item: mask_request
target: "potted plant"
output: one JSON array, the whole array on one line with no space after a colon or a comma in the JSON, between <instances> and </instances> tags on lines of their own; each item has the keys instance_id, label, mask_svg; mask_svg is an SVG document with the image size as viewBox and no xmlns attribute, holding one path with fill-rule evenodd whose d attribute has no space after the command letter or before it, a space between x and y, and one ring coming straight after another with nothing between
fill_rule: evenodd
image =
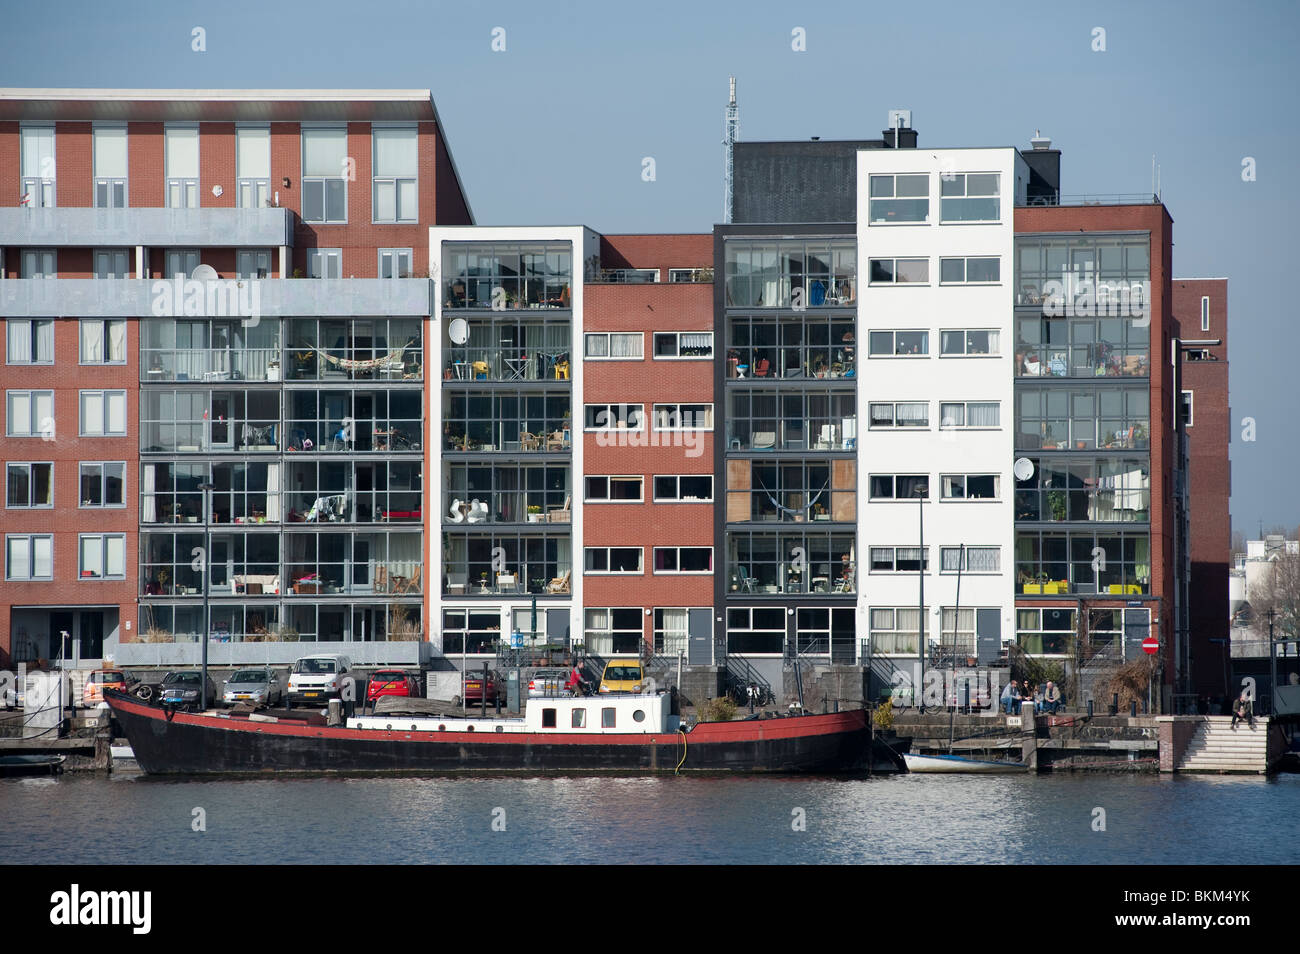
<instances>
[{"instance_id":1,"label":"potted plant","mask_svg":"<svg viewBox=\"0 0 1300 954\"><path fill-rule=\"evenodd\" d=\"M488 574L485 570L479 574L480 581L480 585L483 590L487 590L488 578Z\"/></svg>"},{"instance_id":2,"label":"potted plant","mask_svg":"<svg viewBox=\"0 0 1300 954\"><path fill-rule=\"evenodd\" d=\"M540 523L542 520L542 509L539 505L531 504L527 506L528 520L529 523Z\"/></svg>"},{"instance_id":3,"label":"potted plant","mask_svg":"<svg viewBox=\"0 0 1300 954\"><path fill-rule=\"evenodd\" d=\"M819 520L829 520L829 515L824 504L819 503L815 504L813 509L814 513L814 519Z\"/></svg>"},{"instance_id":4,"label":"potted plant","mask_svg":"<svg viewBox=\"0 0 1300 954\"><path fill-rule=\"evenodd\" d=\"M1062 490L1053 490L1048 492L1048 501L1053 521L1065 521L1067 514L1067 499L1066 492Z\"/></svg>"},{"instance_id":5,"label":"potted plant","mask_svg":"<svg viewBox=\"0 0 1300 954\"><path fill-rule=\"evenodd\" d=\"M280 381L280 362L278 358L273 358L268 362L266 376L266 381Z\"/></svg>"}]
</instances>

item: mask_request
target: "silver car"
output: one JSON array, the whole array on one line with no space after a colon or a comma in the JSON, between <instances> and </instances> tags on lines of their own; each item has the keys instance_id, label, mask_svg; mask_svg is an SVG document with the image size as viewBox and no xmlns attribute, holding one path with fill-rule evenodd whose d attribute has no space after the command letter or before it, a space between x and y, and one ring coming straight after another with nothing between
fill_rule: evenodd
<instances>
[{"instance_id":1,"label":"silver car","mask_svg":"<svg viewBox=\"0 0 1300 954\"><path fill-rule=\"evenodd\" d=\"M528 682L528 698L545 697L559 697L567 694L566 687L569 677L570 670L563 668L538 668Z\"/></svg>"},{"instance_id":2,"label":"silver car","mask_svg":"<svg viewBox=\"0 0 1300 954\"><path fill-rule=\"evenodd\" d=\"M283 690L274 671L268 668L245 668L237 671L223 683L223 702L228 705L234 705L240 703L250 703L257 706L277 704L283 702Z\"/></svg>"}]
</instances>

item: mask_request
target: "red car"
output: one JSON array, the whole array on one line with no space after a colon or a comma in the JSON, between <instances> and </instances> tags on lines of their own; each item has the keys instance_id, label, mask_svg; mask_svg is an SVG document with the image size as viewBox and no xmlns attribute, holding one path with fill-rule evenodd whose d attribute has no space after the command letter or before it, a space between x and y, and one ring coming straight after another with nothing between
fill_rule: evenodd
<instances>
[{"instance_id":1,"label":"red car","mask_svg":"<svg viewBox=\"0 0 1300 954\"><path fill-rule=\"evenodd\" d=\"M369 678L367 685L367 702L372 703L382 696L419 697L421 694L417 678L404 670L396 669L376 670Z\"/></svg>"},{"instance_id":2,"label":"red car","mask_svg":"<svg viewBox=\"0 0 1300 954\"><path fill-rule=\"evenodd\" d=\"M485 695L483 686L484 678L481 670L477 671L471 671L464 673L464 696L463 701L465 706L476 705L481 705ZM504 698L504 687L494 672L489 672L487 677L486 700L489 705L495 704L496 700Z\"/></svg>"}]
</instances>

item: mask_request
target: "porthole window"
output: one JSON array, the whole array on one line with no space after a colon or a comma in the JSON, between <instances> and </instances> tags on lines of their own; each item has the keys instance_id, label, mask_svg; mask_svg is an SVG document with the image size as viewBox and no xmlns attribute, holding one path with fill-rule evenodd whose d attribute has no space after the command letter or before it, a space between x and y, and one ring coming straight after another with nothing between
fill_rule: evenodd
<instances>
[{"instance_id":1,"label":"porthole window","mask_svg":"<svg viewBox=\"0 0 1300 954\"><path fill-rule=\"evenodd\" d=\"M495 727L495 731L499 733L500 733L504 731L504 727L499 725Z\"/></svg>"},{"instance_id":2,"label":"porthole window","mask_svg":"<svg viewBox=\"0 0 1300 954\"><path fill-rule=\"evenodd\" d=\"M645 721L646 715L644 711L639 709L634 711L633 716L634 721L640 723Z\"/></svg>"},{"instance_id":3,"label":"porthole window","mask_svg":"<svg viewBox=\"0 0 1300 954\"><path fill-rule=\"evenodd\" d=\"M438 731L442 732L447 730L445 724L440 724L438 728Z\"/></svg>"},{"instance_id":4,"label":"porthole window","mask_svg":"<svg viewBox=\"0 0 1300 954\"><path fill-rule=\"evenodd\" d=\"M466 730L467 732L471 732L475 731L475 726L471 724L467 726Z\"/></svg>"}]
</instances>

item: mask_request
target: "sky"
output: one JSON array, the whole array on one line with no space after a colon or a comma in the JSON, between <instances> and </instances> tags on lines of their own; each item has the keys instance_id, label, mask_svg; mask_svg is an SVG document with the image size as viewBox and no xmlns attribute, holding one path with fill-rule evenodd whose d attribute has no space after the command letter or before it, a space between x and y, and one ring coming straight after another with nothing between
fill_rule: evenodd
<instances>
[{"instance_id":1,"label":"sky","mask_svg":"<svg viewBox=\"0 0 1300 954\"><path fill-rule=\"evenodd\" d=\"M12 28L0 34L0 87L302 88L430 89L478 224L583 224L607 232L707 232L722 213L722 132L729 74L737 76L742 139L878 138L890 108L910 108L922 147L1018 146L1025 149L1037 129L1062 150L1062 192L1069 194L1149 193L1153 155L1160 168L1161 195L1174 220L1174 277L1228 277L1233 527L1253 536L1260 525L1300 525L1300 497L1289 481L1300 469L1300 425L1294 361L1300 360L1300 325L1283 276L1296 277L1300 98L1300 4L1284 2L932 2L921 5L851 2L564 2L247 2L60 2L33 16L31 4L0 0ZM655 180L641 178L644 158L654 158ZM203 29L205 50L193 50L196 26ZM1255 177L1242 177L1247 158Z\"/></svg>"}]
</instances>

